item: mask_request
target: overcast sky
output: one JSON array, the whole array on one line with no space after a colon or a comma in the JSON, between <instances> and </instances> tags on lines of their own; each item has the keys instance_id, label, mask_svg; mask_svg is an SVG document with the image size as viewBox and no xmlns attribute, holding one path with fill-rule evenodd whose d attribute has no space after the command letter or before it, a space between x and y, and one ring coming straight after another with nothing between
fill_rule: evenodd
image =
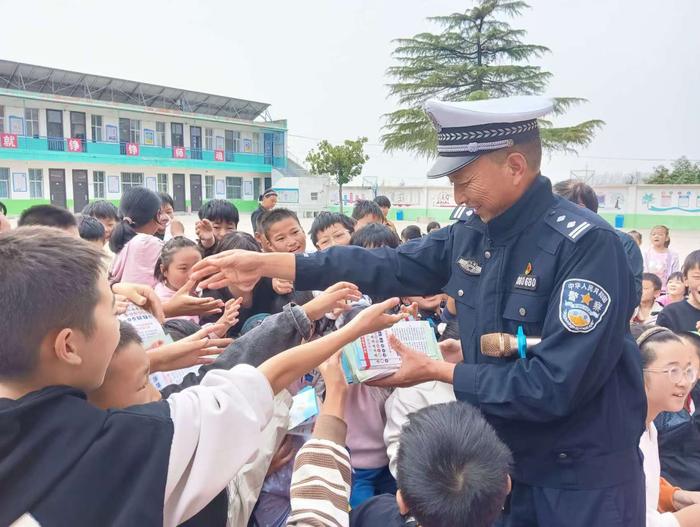
<instances>
[{"instance_id":1,"label":"overcast sky","mask_svg":"<svg viewBox=\"0 0 700 527\"><path fill-rule=\"evenodd\" d=\"M422 182L428 162L408 154L385 155L379 143L383 114L397 108L387 96L385 69L391 64L392 39L438 29L425 17L461 11L473 5L473 1L427 0L325 0L211 1L123 0L119 2L0 0L2 19L0 58L268 102L272 117L289 119L289 152L299 159L323 137L335 142L367 135L369 159L363 175L388 181ZM652 166L683 155L700 160L700 0L531 0L531 9L511 24L529 31L525 41L547 46L553 51L538 63L554 74L547 95L584 97L590 100L556 123L570 124L594 117L607 122L590 147L575 155L546 158L542 172L556 180L568 177L570 171L589 169L601 173L649 171Z\"/></svg>"}]
</instances>

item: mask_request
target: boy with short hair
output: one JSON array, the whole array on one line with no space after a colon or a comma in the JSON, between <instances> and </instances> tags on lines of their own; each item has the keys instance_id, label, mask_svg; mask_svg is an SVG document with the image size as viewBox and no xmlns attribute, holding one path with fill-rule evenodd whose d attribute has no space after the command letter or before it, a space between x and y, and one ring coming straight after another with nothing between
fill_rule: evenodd
<instances>
[{"instance_id":1,"label":"boy with short hair","mask_svg":"<svg viewBox=\"0 0 700 527\"><path fill-rule=\"evenodd\" d=\"M233 203L223 199L213 199L204 203L198 212L200 220L196 223L195 228L199 244L204 256L209 256L218 252L218 244L228 233L236 231L239 223L239 211Z\"/></svg>"},{"instance_id":2,"label":"boy with short hair","mask_svg":"<svg viewBox=\"0 0 700 527\"><path fill-rule=\"evenodd\" d=\"M22 298L22 302L3 304L0 323L0 429L14 431L3 435L3 447L0 453L0 525L7 525L19 520L29 525L59 523L67 525L179 525L207 505L256 451L261 430L271 417L273 395L362 334L376 331L397 322L398 318L382 314L398 302L394 298L365 315L361 314L343 330L272 357L256 369L246 365L208 372L198 386L188 388L168 399L123 410L103 411L86 402L84 393L99 389L119 339L119 328L101 251L80 240L43 228L26 228L0 234L0 299Z\"/></svg>"},{"instance_id":3,"label":"boy with short hair","mask_svg":"<svg viewBox=\"0 0 700 527\"><path fill-rule=\"evenodd\" d=\"M253 234L257 235L259 228L259 219L261 214L271 210L276 206L278 198L277 192L271 188L267 188L259 197L259 207L251 214L251 222L253 230Z\"/></svg>"},{"instance_id":4,"label":"boy with short hair","mask_svg":"<svg viewBox=\"0 0 700 527\"><path fill-rule=\"evenodd\" d=\"M120 220L119 212L116 206L111 202L104 200L96 200L86 205L81 212L82 215L96 218L104 226L105 232L104 238L106 243L109 241L113 229Z\"/></svg>"},{"instance_id":5,"label":"boy with short hair","mask_svg":"<svg viewBox=\"0 0 700 527\"><path fill-rule=\"evenodd\" d=\"M312 242L319 251L335 245L348 245L355 226L354 220L346 215L338 213L323 211L314 220L310 229L309 234Z\"/></svg>"},{"instance_id":6,"label":"boy with short hair","mask_svg":"<svg viewBox=\"0 0 700 527\"><path fill-rule=\"evenodd\" d=\"M632 319L632 324L637 324L648 325L656 323L657 317L663 308L657 301L661 293L662 286L660 278L656 275L652 273L643 273L642 278L642 294L640 304L636 309Z\"/></svg>"},{"instance_id":7,"label":"boy with short hair","mask_svg":"<svg viewBox=\"0 0 700 527\"><path fill-rule=\"evenodd\" d=\"M159 192L158 195L161 200L161 213L163 217L167 217L168 219L167 223L161 224L155 236L162 240L167 241L175 237L184 235L184 227L183 223L175 219L174 201L171 195L166 192Z\"/></svg>"},{"instance_id":8,"label":"boy with short hair","mask_svg":"<svg viewBox=\"0 0 700 527\"><path fill-rule=\"evenodd\" d=\"M106 242L105 237L105 229L102 223L98 220L90 216L80 215L78 222L78 229L80 237L84 240L93 244L99 248L103 248Z\"/></svg>"},{"instance_id":9,"label":"boy with short hair","mask_svg":"<svg viewBox=\"0 0 700 527\"><path fill-rule=\"evenodd\" d=\"M264 252L276 252L300 254L305 252L306 248L306 236L295 212L285 208L278 208L262 213L258 219L259 231L263 249Z\"/></svg>"},{"instance_id":10,"label":"boy with short hair","mask_svg":"<svg viewBox=\"0 0 700 527\"><path fill-rule=\"evenodd\" d=\"M352 217L356 222L355 231L358 231L367 225L374 223L385 224L385 218L379 206L375 202L366 200L358 200L353 208Z\"/></svg>"},{"instance_id":11,"label":"boy with short hair","mask_svg":"<svg viewBox=\"0 0 700 527\"><path fill-rule=\"evenodd\" d=\"M668 328L677 333L691 331L700 331L700 249L690 253L685 259L682 270L683 275L688 294L687 298L683 301L675 302L666 306L657 317L657 324Z\"/></svg>"},{"instance_id":12,"label":"boy with short hair","mask_svg":"<svg viewBox=\"0 0 700 527\"><path fill-rule=\"evenodd\" d=\"M384 218L384 224L393 230L398 233L395 226L388 218L388 214L392 206L391 202L387 196L382 195L380 196L376 196L373 201L379 206Z\"/></svg>"},{"instance_id":13,"label":"boy with short hair","mask_svg":"<svg viewBox=\"0 0 700 527\"><path fill-rule=\"evenodd\" d=\"M18 222L18 227L33 226L40 226L51 227L62 230L75 237L79 237L79 233L76 218L72 213L63 208L48 204L42 204L33 206L23 211L20 216Z\"/></svg>"}]
</instances>

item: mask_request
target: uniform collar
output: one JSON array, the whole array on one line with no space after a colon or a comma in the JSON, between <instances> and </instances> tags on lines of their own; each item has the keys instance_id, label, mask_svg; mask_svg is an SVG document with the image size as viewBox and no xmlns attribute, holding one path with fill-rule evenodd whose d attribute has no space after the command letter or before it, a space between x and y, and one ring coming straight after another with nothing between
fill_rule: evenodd
<instances>
[{"instance_id":1,"label":"uniform collar","mask_svg":"<svg viewBox=\"0 0 700 527\"><path fill-rule=\"evenodd\" d=\"M532 184L519 200L503 213L486 224L486 229L490 238L497 240L503 240L522 231L530 225L532 221L541 216L554 202L551 184L548 178L539 174Z\"/></svg>"}]
</instances>

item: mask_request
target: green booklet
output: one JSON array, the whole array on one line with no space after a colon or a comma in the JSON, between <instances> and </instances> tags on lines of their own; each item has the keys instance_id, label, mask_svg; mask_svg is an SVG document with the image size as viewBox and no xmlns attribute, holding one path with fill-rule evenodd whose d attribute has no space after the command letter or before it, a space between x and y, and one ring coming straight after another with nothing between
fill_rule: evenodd
<instances>
[{"instance_id":1,"label":"green booklet","mask_svg":"<svg viewBox=\"0 0 700 527\"><path fill-rule=\"evenodd\" d=\"M402 342L414 350L425 354L435 360L443 360L432 326L426 321L403 321L396 324L390 329L366 335L347 345L342 350L342 364L348 383L360 383L390 375L399 369L401 365L401 357L391 347L389 343L389 335L393 334Z\"/></svg>"}]
</instances>

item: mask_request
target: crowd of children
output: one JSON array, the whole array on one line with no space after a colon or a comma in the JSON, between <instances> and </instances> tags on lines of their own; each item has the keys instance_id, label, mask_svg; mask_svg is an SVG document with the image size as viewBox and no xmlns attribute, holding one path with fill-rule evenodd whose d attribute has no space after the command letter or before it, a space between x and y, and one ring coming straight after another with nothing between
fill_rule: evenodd
<instances>
[{"instance_id":1,"label":"crowd of children","mask_svg":"<svg viewBox=\"0 0 700 527\"><path fill-rule=\"evenodd\" d=\"M124 193L118 208L108 201L93 201L78 216L48 204L25 210L12 230L0 206L0 294L4 308L0 323L0 488L0 525L131 525L296 526L493 525L510 491L511 454L476 410L456 401L451 385L435 381L397 390L347 382L337 350L361 335L387 328L410 315L432 323L444 361L462 361L454 300L444 295L390 299L365 296L353 284L341 282L324 291L297 291L292 281L263 278L254 283L229 283L217 289L201 289L191 276L193 267L204 258L229 250L302 254L307 251L307 235L294 211L276 207L276 192L262 193L250 234L239 230L240 215L231 201L216 199L202 204L192 239L174 215L172 197L137 186ZM641 282L641 299L629 323L640 347L648 402L647 428L640 441L647 481L647 526L700 526L700 390L695 385L700 367L700 250L689 253L680 267L678 255L670 250L670 229L660 225L651 229ZM392 202L380 195L373 201L357 201L351 216L327 211L316 216L308 234L315 251L346 244L372 249L410 244L442 227L433 221L424 232L413 224L398 232L387 216ZM288 431L291 397L310 385L323 402L312 433L299 435ZM137 309L137 317L163 330L154 341L139 324L125 321ZM153 375L159 372L182 372L171 384L156 387Z\"/></svg>"}]
</instances>

